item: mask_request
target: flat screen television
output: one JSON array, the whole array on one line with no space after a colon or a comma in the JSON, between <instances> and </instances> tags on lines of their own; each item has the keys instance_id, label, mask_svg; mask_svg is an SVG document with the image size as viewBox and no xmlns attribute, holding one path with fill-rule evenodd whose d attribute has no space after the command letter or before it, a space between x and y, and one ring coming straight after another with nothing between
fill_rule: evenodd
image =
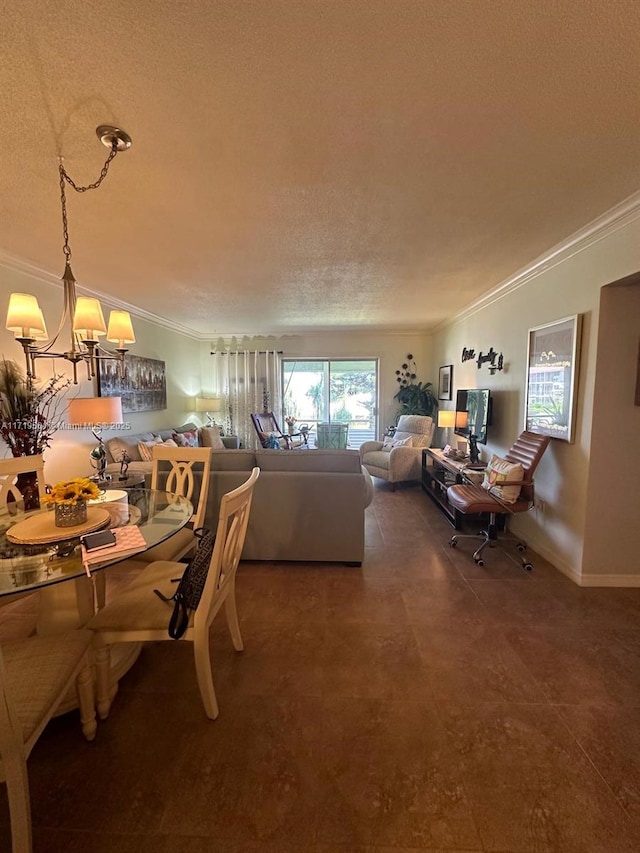
<instances>
[{"instance_id":1,"label":"flat screen television","mask_svg":"<svg viewBox=\"0 0 640 853\"><path fill-rule=\"evenodd\" d=\"M468 439L474 436L476 443L487 444L487 428L491 423L492 401L489 389L465 389L457 391L456 398L455 421L454 433Z\"/></svg>"}]
</instances>

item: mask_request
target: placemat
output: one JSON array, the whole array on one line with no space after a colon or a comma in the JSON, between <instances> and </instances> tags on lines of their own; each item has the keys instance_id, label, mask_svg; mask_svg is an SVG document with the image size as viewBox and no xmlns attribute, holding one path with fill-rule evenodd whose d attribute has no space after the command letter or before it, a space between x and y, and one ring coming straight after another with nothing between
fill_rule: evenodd
<instances>
[{"instance_id":1,"label":"placemat","mask_svg":"<svg viewBox=\"0 0 640 853\"><path fill-rule=\"evenodd\" d=\"M70 527L62 528L55 526L55 512L51 510L44 510L34 514L12 526L5 534L8 540L20 544L32 545L39 544L46 544L74 538L105 526L110 522L111 516L107 510L101 507L87 507L87 522Z\"/></svg>"}]
</instances>

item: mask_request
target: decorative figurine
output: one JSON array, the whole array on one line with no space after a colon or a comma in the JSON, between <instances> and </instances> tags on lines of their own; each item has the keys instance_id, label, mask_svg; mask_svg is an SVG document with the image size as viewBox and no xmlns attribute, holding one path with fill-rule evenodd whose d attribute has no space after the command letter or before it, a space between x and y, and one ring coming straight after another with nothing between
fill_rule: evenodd
<instances>
[{"instance_id":1,"label":"decorative figurine","mask_svg":"<svg viewBox=\"0 0 640 853\"><path fill-rule=\"evenodd\" d=\"M119 480L123 481L128 478L128 471L129 463L132 461L130 456L127 454L126 450L122 450L120 464L120 473Z\"/></svg>"}]
</instances>

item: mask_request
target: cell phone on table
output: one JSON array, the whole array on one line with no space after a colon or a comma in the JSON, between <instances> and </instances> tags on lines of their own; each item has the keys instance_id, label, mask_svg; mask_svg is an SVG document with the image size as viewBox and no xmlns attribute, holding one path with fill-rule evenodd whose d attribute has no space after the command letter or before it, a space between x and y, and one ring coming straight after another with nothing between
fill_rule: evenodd
<instances>
[{"instance_id":1,"label":"cell phone on table","mask_svg":"<svg viewBox=\"0 0 640 853\"><path fill-rule=\"evenodd\" d=\"M87 551L116 545L116 538L114 534L111 530L105 530L92 533L86 534L81 537L81 542Z\"/></svg>"}]
</instances>

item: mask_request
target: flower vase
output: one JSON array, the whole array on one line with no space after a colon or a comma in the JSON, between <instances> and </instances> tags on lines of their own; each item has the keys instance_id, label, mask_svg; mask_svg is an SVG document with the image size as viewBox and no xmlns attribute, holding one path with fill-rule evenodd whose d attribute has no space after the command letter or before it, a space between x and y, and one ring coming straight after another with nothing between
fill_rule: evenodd
<instances>
[{"instance_id":1,"label":"flower vase","mask_svg":"<svg viewBox=\"0 0 640 853\"><path fill-rule=\"evenodd\" d=\"M80 525L87 521L87 503L83 500L79 500L74 504L67 504L55 503L55 526L61 528L72 527Z\"/></svg>"},{"instance_id":2,"label":"flower vase","mask_svg":"<svg viewBox=\"0 0 640 853\"><path fill-rule=\"evenodd\" d=\"M289 435L293 435L294 433L294 425L290 424L287 425Z\"/></svg>"}]
</instances>

